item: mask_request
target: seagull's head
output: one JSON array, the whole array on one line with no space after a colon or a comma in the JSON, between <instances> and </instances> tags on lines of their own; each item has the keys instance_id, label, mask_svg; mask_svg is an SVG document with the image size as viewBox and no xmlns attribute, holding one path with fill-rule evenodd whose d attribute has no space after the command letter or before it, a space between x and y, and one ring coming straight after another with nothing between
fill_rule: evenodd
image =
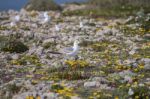
<instances>
[{"instance_id":1,"label":"seagull's head","mask_svg":"<svg viewBox=\"0 0 150 99\"><path fill-rule=\"evenodd\" d=\"M76 39L74 42L74 45L78 45L79 43L78 39L77 41Z\"/></svg>"}]
</instances>

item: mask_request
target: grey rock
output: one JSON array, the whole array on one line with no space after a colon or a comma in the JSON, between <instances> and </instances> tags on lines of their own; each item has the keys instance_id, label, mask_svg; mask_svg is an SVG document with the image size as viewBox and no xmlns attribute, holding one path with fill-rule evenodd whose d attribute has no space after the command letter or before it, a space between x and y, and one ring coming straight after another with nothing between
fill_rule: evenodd
<instances>
[{"instance_id":1,"label":"grey rock","mask_svg":"<svg viewBox=\"0 0 150 99\"><path fill-rule=\"evenodd\" d=\"M84 85L85 88L98 87L100 86L100 83L97 81L88 81L90 82L85 82Z\"/></svg>"},{"instance_id":2,"label":"grey rock","mask_svg":"<svg viewBox=\"0 0 150 99\"><path fill-rule=\"evenodd\" d=\"M109 81L103 77L96 77L92 78L93 81L97 81L101 83L108 83Z\"/></svg>"},{"instance_id":3,"label":"grey rock","mask_svg":"<svg viewBox=\"0 0 150 99\"><path fill-rule=\"evenodd\" d=\"M150 70L150 59L148 58L144 58L140 60L143 61L145 65L144 64L144 69L149 70Z\"/></svg>"},{"instance_id":4,"label":"grey rock","mask_svg":"<svg viewBox=\"0 0 150 99\"><path fill-rule=\"evenodd\" d=\"M20 57L19 56L18 54L14 54L13 56L12 54L12 59L16 60Z\"/></svg>"}]
</instances>

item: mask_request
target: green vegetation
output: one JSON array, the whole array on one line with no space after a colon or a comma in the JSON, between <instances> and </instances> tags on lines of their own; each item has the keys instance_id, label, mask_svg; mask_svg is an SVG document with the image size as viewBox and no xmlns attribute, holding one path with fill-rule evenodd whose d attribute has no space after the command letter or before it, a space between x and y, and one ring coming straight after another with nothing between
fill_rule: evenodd
<instances>
[{"instance_id":1,"label":"green vegetation","mask_svg":"<svg viewBox=\"0 0 150 99\"><path fill-rule=\"evenodd\" d=\"M29 11L33 10L42 11L55 10L62 10L60 6L56 4L53 0L29 0L28 4L25 6L25 9Z\"/></svg>"},{"instance_id":2,"label":"green vegetation","mask_svg":"<svg viewBox=\"0 0 150 99\"><path fill-rule=\"evenodd\" d=\"M103 16L108 17L112 16L115 17L125 17L129 15L134 15L142 8L144 9L145 13L146 13L150 12L150 4L149 6L150 2L149 0L89 0L88 3L85 3L89 6L86 7L86 9L77 10L73 11L67 11L62 14L67 15L89 15L93 17Z\"/></svg>"},{"instance_id":3,"label":"green vegetation","mask_svg":"<svg viewBox=\"0 0 150 99\"><path fill-rule=\"evenodd\" d=\"M33 64L39 66L41 65L39 61L39 58L35 55L30 55L32 56L27 55L23 55L20 59L16 60L12 60L11 63L11 64L16 65L27 65L27 63Z\"/></svg>"},{"instance_id":4,"label":"green vegetation","mask_svg":"<svg viewBox=\"0 0 150 99\"><path fill-rule=\"evenodd\" d=\"M6 52L15 53L13 52L20 53L24 52L28 50L28 47L18 40L17 40L13 37L9 36L11 37L0 36L0 50Z\"/></svg>"},{"instance_id":5,"label":"green vegetation","mask_svg":"<svg viewBox=\"0 0 150 99\"><path fill-rule=\"evenodd\" d=\"M0 26L0 30L9 30L8 27L4 26Z\"/></svg>"},{"instance_id":6,"label":"green vegetation","mask_svg":"<svg viewBox=\"0 0 150 99\"><path fill-rule=\"evenodd\" d=\"M69 67L62 67L56 68L52 68L47 71L50 76L50 79L56 79L54 80L60 79L75 80L84 79L88 79L90 75L91 74L87 75L87 72L84 71L87 69L91 68L87 62L83 60L76 60L78 61L71 60L67 60L66 62L65 60L65 64ZM86 69L84 70L81 69Z\"/></svg>"},{"instance_id":7,"label":"green vegetation","mask_svg":"<svg viewBox=\"0 0 150 99\"><path fill-rule=\"evenodd\" d=\"M47 42L42 45L45 49L52 48L56 46L56 43L54 42Z\"/></svg>"}]
</instances>

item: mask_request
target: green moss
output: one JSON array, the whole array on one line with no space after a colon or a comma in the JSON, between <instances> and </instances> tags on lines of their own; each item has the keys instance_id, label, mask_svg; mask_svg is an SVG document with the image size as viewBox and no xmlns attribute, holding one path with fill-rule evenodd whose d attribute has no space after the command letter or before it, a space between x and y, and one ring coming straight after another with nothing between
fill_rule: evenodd
<instances>
[{"instance_id":1,"label":"green moss","mask_svg":"<svg viewBox=\"0 0 150 99\"><path fill-rule=\"evenodd\" d=\"M58 84L55 84L51 86L51 90L53 91L62 90L64 89L64 87Z\"/></svg>"},{"instance_id":2,"label":"green moss","mask_svg":"<svg viewBox=\"0 0 150 99\"><path fill-rule=\"evenodd\" d=\"M146 99L146 97L150 97L150 89L144 86L142 87L137 87L133 89L134 91L134 95L131 97L135 98L137 95L139 98L140 99Z\"/></svg>"},{"instance_id":3,"label":"green moss","mask_svg":"<svg viewBox=\"0 0 150 99\"><path fill-rule=\"evenodd\" d=\"M104 51L108 45L103 43L96 43L92 45L92 49L97 52Z\"/></svg>"},{"instance_id":4,"label":"green moss","mask_svg":"<svg viewBox=\"0 0 150 99\"><path fill-rule=\"evenodd\" d=\"M46 42L48 43L44 43L42 46L46 49L51 48L55 48L56 44L57 43L51 42Z\"/></svg>"},{"instance_id":5,"label":"green moss","mask_svg":"<svg viewBox=\"0 0 150 99\"><path fill-rule=\"evenodd\" d=\"M24 52L28 50L28 47L23 44L22 42L16 41L12 41L7 44L6 45L6 46L2 48L2 51L13 53L16 52L16 53L20 53Z\"/></svg>"},{"instance_id":6,"label":"green moss","mask_svg":"<svg viewBox=\"0 0 150 99\"><path fill-rule=\"evenodd\" d=\"M150 19L150 15L149 14L145 14L144 10L142 9L136 14L137 15L133 17L132 20L128 21L127 24L138 24L138 26L136 26L136 30L142 30L139 32L144 32L144 35L146 33L150 33L149 28L150 30L150 21L149 23Z\"/></svg>"},{"instance_id":7,"label":"green moss","mask_svg":"<svg viewBox=\"0 0 150 99\"><path fill-rule=\"evenodd\" d=\"M104 91L99 91L93 92L91 96L96 97L96 99L112 99L113 98L111 93L109 92L111 91L107 91L103 90Z\"/></svg>"},{"instance_id":8,"label":"green moss","mask_svg":"<svg viewBox=\"0 0 150 99\"><path fill-rule=\"evenodd\" d=\"M128 93L129 88L125 86L124 87L115 89L112 93L114 98L115 97L117 96L119 99L128 99L129 98Z\"/></svg>"},{"instance_id":9,"label":"green moss","mask_svg":"<svg viewBox=\"0 0 150 99\"><path fill-rule=\"evenodd\" d=\"M30 31L30 27L26 26L20 28L26 31Z\"/></svg>"},{"instance_id":10,"label":"green moss","mask_svg":"<svg viewBox=\"0 0 150 99\"><path fill-rule=\"evenodd\" d=\"M80 72L76 71L70 72L71 71L66 71L64 72L59 72L57 75L59 79L63 79L72 80L79 80L88 79L90 77L86 75L84 75Z\"/></svg>"},{"instance_id":11,"label":"green moss","mask_svg":"<svg viewBox=\"0 0 150 99\"><path fill-rule=\"evenodd\" d=\"M41 66L42 64L40 62L39 58L35 55L30 55L32 56L24 55L26 56L22 56L20 59L16 60L12 60L11 63L11 64L16 65L27 65L28 61L30 64L33 64L37 66Z\"/></svg>"},{"instance_id":12,"label":"green moss","mask_svg":"<svg viewBox=\"0 0 150 99\"><path fill-rule=\"evenodd\" d=\"M69 62L69 60L65 62L67 66L68 67L64 66L66 67L63 66L55 68L51 68L47 71L50 76L50 79L54 80L58 79L57 80L67 79L68 80L76 80L87 79L93 74L89 72L91 71L86 72L87 70L91 70L92 73L92 67L90 67L88 63L84 61L76 61L70 60Z\"/></svg>"},{"instance_id":13,"label":"green moss","mask_svg":"<svg viewBox=\"0 0 150 99\"><path fill-rule=\"evenodd\" d=\"M150 91L147 87L143 86L144 87L140 87L132 88L132 89L134 93L133 95L129 96L128 94L129 88L125 86L121 87L123 88L118 88L114 90L112 94L113 94L114 98L116 96L120 99L125 99L129 98L138 99L148 99L145 97L149 97L150 95L149 91L150 93ZM136 98L137 97L139 98Z\"/></svg>"},{"instance_id":14,"label":"green moss","mask_svg":"<svg viewBox=\"0 0 150 99\"><path fill-rule=\"evenodd\" d=\"M150 48L146 48L144 49L139 49L138 51L139 55L145 58L150 58Z\"/></svg>"},{"instance_id":15,"label":"green moss","mask_svg":"<svg viewBox=\"0 0 150 99\"><path fill-rule=\"evenodd\" d=\"M17 87L16 84L12 84L12 85L7 86L8 91L14 94L14 93L18 93L20 91L20 87Z\"/></svg>"},{"instance_id":16,"label":"green moss","mask_svg":"<svg viewBox=\"0 0 150 99\"><path fill-rule=\"evenodd\" d=\"M72 60L69 60L65 61L65 64L69 66L71 68L85 68L89 66L89 63L85 62L87 61L81 60L75 60L77 61Z\"/></svg>"},{"instance_id":17,"label":"green moss","mask_svg":"<svg viewBox=\"0 0 150 99\"><path fill-rule=\"evenodd\" d=\"M63 68L62 70L58 70L57 68L57 70L50 73L49 73L51 81L52 80L64 80L62 79L71 80L79 80L88 79L91 75L92 74L88 75L90 74L84 71L76 70L72 70L67 68L65 69Z\"/></svg>"},{"instance_id":18,"label":"green moss","mask_svg":"<svg viewBox=\"0 0 150 99\"><path fill-rule=\"evenodd\" d=\"M8 38L5 36L1 36L0 34L0 46L2 46L5 41L7 41Z\"/></svg>"},{"instance_id":19,"label":"green moss","mask_svg":"<svg viewBox=\"0 0 150 99\"><path fill-rule=\"evenodd\" d=\"M56 21L56 23L63 23L65 21L61 18L58 18Z\"/></svg>"},{"instance_id":20,"label":"green moss","mask_svg":"<svg viewBox=\"0 0 150 99\"><path fill-rule=\"evenodd\" d=\"M84 47L88 47L88 46L93 44L93 41L85 41L85 40L81 42L80 45L80 46Z\"/></svg>"},{"instance_id":21,"label":"green moss","mask_svg":"<svg viewBox=\"0 0 150 99\"><path fill-rule=\"evenodd\" d=\"M8 30L8 27L4 26L0 26L0 30Z\"/></svg>"},{"instance_id":22,"label":"green moss","mask_svg":"<svg viewBox=\"0 0 150 99\"><path fill-rule=\"evenodd\" d=\"M25 44L24 46L24 43L20 42L21 41L14 39L16 38L10 37L1 36L0 39L1 37L0 42L1 40L0 45L0 50L5 52L16 53L14 52L18 53L22 53L28 50L28 48Z\"/></svg>"}]
</instances>

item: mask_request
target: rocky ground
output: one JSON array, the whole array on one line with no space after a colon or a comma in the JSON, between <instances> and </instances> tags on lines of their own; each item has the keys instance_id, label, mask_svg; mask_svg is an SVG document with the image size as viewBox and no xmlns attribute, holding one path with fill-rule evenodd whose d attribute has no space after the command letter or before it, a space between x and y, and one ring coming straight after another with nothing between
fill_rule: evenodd
<instances>
[{"instance_id":1,"label":"rocky ground","mask_svg":"<svg viewBox=\"0 0 150 99\"><path fill-rule=\"evenodd\" d=\"M0 12L0 75L1 78L0 83L0 99L71 99L140 99L149 99L150 95L150 47L150 28L143 27L143 23L139 23L139 21L133 22L136 20L142 20L142 17L130 17L127 19L116 19L92 18L84 16L63 16L58 12L48 12L51 17L50 23L45 24L41 24L39 17L40 12L33 11L29 12L22 10L20 12L14 11ZM71 57L66 57L66 55L58 53L64 48L72 45L75 39L78 39L80 48L78 55L79 59L75 60ZM10 25L10 17L16 14L21 15L21 20L16 26L12 27ZM149 22L149 15L144 15L144 22ZM55 25L59 25L60 31L55 31ZM80 27L80 22L83 22L83 27Z\"/></svg>"}]
</instances>

